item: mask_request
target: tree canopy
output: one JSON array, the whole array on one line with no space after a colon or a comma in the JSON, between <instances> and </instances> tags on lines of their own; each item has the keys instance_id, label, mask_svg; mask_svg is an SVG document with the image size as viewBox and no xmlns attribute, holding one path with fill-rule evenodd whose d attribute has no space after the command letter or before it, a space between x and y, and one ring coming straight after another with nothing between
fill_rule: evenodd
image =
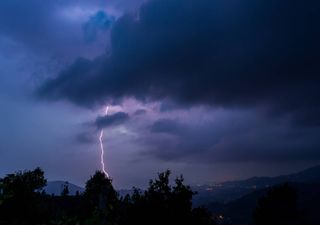
<instances>
[{"instance_id":1,"label":"tree canopy","mask_svg":"<svg viewBox=\"0 0 320 225\"><path fill-rule=\"evenodd\" d=\"M92 225L130 225L134 224L147 225L181 224L188 225L211 225L215 224L207 210L203 208L192 208L192 196L195 194L190 187L184 184L184 180L182 176L176 178L172 186L170 183L170 170L158 174L158 178L150 180L148 189L144 191L134 189L134 194L120 197L113 187L112 180L106 177L104 173L98 171L86 182L85 193L73 196L69 194L67 182L60 196L52 196L45 193L42 189L46 184L44 173L39 167L34 170L30 171L18 172L13 174L9 174L0 180L0 225Z\"/></svg>"},{"instance_id":2,"label":"tree canopy","mask_svg":"<svg viewBox=\"0 0 320 225\"><path fill-rule=\"evenodd\" d=\"M300 213L297 206L297 195L295 189L290 187L287 183L283 185L277 186L269 190L266 196L259 199L257 208L254 211L253 217L255 225L271 225L269 224L276 225L302 225L301 220Z\"/></svg>"}]
</instances>

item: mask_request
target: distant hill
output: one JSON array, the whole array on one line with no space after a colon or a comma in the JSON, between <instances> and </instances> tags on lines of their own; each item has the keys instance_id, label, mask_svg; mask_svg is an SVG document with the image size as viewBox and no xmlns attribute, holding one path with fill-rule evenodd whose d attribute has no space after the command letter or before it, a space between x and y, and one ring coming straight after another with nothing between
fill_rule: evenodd
<instances>
[{"instance_id":1,"label":"distant hill","mask_svg":"<svg viewBox=\"0 0 320 225\"><path fill-rule=\"evenodd\" d=\"M66 181L49 181L48 180L47 185L44 189L46 193L51 195L52 194L56 195L60 195L63 189L65 184L66 184ZM81 187L71 183L68 183L69 190L69 194L71 195L75 195L77 191L80 193L82 193L84 190L85 189Z\"/></svg>"},{"instance_id":2,"label":"distant hill","mask_svg":"<svg viewBox=\"0 0 320 225\"><path fill-rule=\"evenodd\" d=\"M230 224L235 224L252 225L252 214L257 205L258 199L266 195L268 188L264 188L253 192L246 195L238 199L225 204L213 202L205 206L213 213L219 215L221 214L231 222ZM320 224L319 204L320 200L320 182L318 183L287 183L296 190L298 197L298 206L304 217L307 221L307 224Z\"/></svg>"},{"instance_id":3,"label":"distant hill","mask_svg":"<svg viewBox=\"0 0 320 225\"><path fill-rule=\"evenodd\" d=\"M254 177L249 179L236 181L232 181L207 185L195 186L191 188L198 193L194 198L194 205L196 206L206 204L209 202L226 203L232 201L257 190L262 189L286 182L301 183L320 183L320 165L302 171L297 173L292 174L273 177Z\"/></svg>"},{"instance_id":4,"label":"distant hill","mask_svg":"<svg viewBox=\"0 0 320 225\"><path fill-rule=\"evenodd\" d=\"M44 189L46 193L51 195L53 194L57 196L61 195L61 193L66 182L67 181L49 181L48 180L47 185ZM79 193L83 193L85 190L85 189L81 187L74 184L68 182L68 184L70 195L75 195L78 190ZM119 189L121 190L117 190L120 196L123 197L127 195L128 193L129 195L133 194L133 189Z\"/></svg>"},{"instance_id":5,"label":"distant hill","mask_svg":"<svg viewBox=\"0 0 320 225\"><path fill-rule=\"evenodd\" d=\"M307 183L320 182L320 165L302 171L297 173L287 175L272 177L254 177L249 179L236 181L232 181L220 183L217 183L210 185L192 186L192 189L198 193L193 200L194 206L205 205L209 203L215 202L215 204L221 203L225 203L233 201L257 190L276 185L282 183L286 182ZM60 195L64 185L65 181L49 181L44 190L49 194ZM78 190L81 194L84 190L82 187L69 183L69 187L70 195L74 195ZM132 190L119 190L120 196L124 196L127 194L132 194Z\"/></svg>"},{"instance_id":6,"label":"distant hill","mask_svg":"<svg viewBox=\"0 0 320 225\"><path fill-rule=\"evenodd\" d=\"M236 181L225 182L221 185L232 187L232 186L237 187L245 187L249 188L251 187L258 188L262 188L270 186L273 186L280 183L289 182L300 182L305 183L320 182L320 165L319 165L293 174L280 176L272 177L254 177L246 180Z\"/></svg>"}]
</instances>

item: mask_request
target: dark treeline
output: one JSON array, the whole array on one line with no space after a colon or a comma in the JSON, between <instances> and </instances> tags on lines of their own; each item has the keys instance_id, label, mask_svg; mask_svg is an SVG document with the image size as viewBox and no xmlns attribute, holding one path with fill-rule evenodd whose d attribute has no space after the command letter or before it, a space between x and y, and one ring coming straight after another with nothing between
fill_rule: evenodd
<instances>
[{"instance_id":1,"label":"dark treeline","mask_svg":"<svg viewBox=\"0 0 320 225\"><path fill-rule=\"evenodd\" d=\"M185 185L182 176L176 178L174 184L170 186L170 171L158 174L158 178L149 182L149 187L144 191L135 188L133 194L120 197L113 187L111 180L106 177L104 173L98 171L87 181L84 193L73 195L69 195L68 184L65 185L60 196L49 195L42 190L47 182L41 169L37 167L35 170L9 174L0 180L0 225L136 225L171 225L230 225L234 223L221 215L210 213L206 208L200 207L196 208L192 207L192 200L194 193L189 186ZM307 223L297 206L297 196L295 190L288 185L280 185L269 190L267 194L259 200L256 208L253 212L251 222L244 224L265 225L304 225L313 223ZM238 208L241 212L241 204Z\"/></svg>"},{"instance_id":2,"label":"dark treeline","mask_svg":"<svg viewBox=\"0 0 320 225\"><path fill-rule=\"evenodd\" d=\"M157 179L150 181L147 191L142 191L135 189L133 194L124 197L120 197L113 187L111 180L106 177L102 172L97 171L86 183L85 192L74 196L69 196L68 185L65 186L60 196L47 195L42 189L46 184L44 173L40 168L30 171L18 172L14 174L9 174L0 181L0 224L3 225L112 225L127 225L132 224L149 225L153 224L157 225L169 224L212 225L216 224L211 217L210 213L204 208L192 208L192 197L195 193L191 190L189 186L184 185L182 176L176 179L174 185L170 185L169 179L170 171L160 173Z\"/></svg>"}]
</instances>

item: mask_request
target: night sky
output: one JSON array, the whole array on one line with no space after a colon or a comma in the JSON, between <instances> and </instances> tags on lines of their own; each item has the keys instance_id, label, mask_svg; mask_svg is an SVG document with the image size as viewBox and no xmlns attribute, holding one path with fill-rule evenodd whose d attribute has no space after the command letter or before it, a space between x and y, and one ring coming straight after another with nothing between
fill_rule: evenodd
<instances>
[{"instance_id":1,"label":"night sky","mask_svg":"<svg viewBox=\"0 0 320 225\"><path fill-rule=\"evenodd\" d=\"M197 184L266 175L270 176L294 172L320 163L320 8L319 1L305 0L102 0L0 0L0 176L17 170L32 169L38 166L44 169L49 180L66 180L81 185L100 167L99 130L104 129L105 160L107 169L112 177L117 188L147 185L150 178L169 167L175 175L182 173L190 184ZM104 115L106 105L110 107L108 116Z\"/></svg>"}]
</instances>

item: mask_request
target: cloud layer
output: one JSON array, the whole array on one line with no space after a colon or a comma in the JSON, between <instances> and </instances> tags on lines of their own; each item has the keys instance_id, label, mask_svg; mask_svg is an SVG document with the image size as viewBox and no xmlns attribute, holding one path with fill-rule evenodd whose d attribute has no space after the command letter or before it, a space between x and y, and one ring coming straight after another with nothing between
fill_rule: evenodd
<instances>
[{"instance_id":1,"label":"cloud layer","mask_svg":"<svg viewBox=\"0 0 320 225\"><path fill-rule=\"evenodd\" d=\"M92 61L80 59L61 73L58 77L48 81L37 91L39 96L54 99L67 99L77 104L87 106L113 99L121 99L130 96L142 100L170 99L182 105L201 104L229 107L265 106L274 115L285 113L292 117L301 125L320 125L320 120L317 116L320 111L318 86L320 82L318 61L320 48L319 42L320 34L317 24L320 18L318 12L320 4L314 1L280 1L273 0L253 1L249 0L241 1L206 0L202 1L188 0L153 0L142 5L138 14L127 14L118 19L111 31L112 54L101 56Z\"/></svg>"},{"instance_id":2,"label":"cloud layer","mask_svg":"<svg viewBox=\"0 0 320 225\"><path fill-rule=\"evenodd\" d=\"M107 127L121 124L129 120L129 116L127 113L123 112L118 112L111 115L101 116L96 119L95 124L98 129L104 128Z\"/></svg>"},{"instance_id":3,"label":"cloud layer","mask_svg":"<svg viewBox=\"0 0 320 225\"><path fill-rule=\"evenodd\" d=\"M237 113L224 112L228 114L227 119L220 115L216 115L217 121L207 121L192 123L175 119L160 119L154 122L150 128L150 135L146 138L149 149L143 154L155 157L167 161L181 161L207 163L227 162L231 163L242 162L258 162L262 163L281 162L316 161L320 159L319 144L318 139L319 128L307 129L302 129L288 128L287 121L271 119L266 120L252 112L235 112Z\"/></svg>"},{"instance_id":4,"label":"cloud layer","mask_svg":"<svg viewBox=\"0 0 320 225\"><path fill-rule=\"evenodd\" d=\"M208 0L150 0L143 4L137 13L125 14L116 20L111 28L111 51L91 60L80 58L54 78L44 83L37 91L38 96L46 99L57 100L64 99L81 106L90 107L108 102L122 102L131 97L147 104L151 102L160 102L160 109L152 118L144 111L140 112L145 116L135 124L128 125L142 136L131 142L147 148L142 154L166 161L211 162L287 162L319 160L319 155L320 95L318 89L320 82L320 70L318 59L320 59L320 31L318 27L320 3L314 1L270 0L253 1L249 0L238 1ZM222 116L222 122L193 123L188 121L203 115L189 115L186 109L193 107L209 106L203 114L211 114L213 109L224 108L226 116ZM118 114L113 117L99 117L95 123L100 128L120 122L124 122L128 119L125 114ZM187 120L180 119L182 112L174 112L179 108L186 114ZM148 124L142 120L149 120ZM243 114L247 110L251 112Z\"/></svg>"},{"instance_id":5,"label":"cloud layer","mask_svg":"<svg viewBox=\"0 0 320 225\"><path fill-rule=\"evenodd\" d=\"M99 11L93 16L91 16L89 20L85 23L84 23L82 27L84 32L85 40L89 42L92 42L96 40L97 36L99 31L105 31L109 29L111 27L115 20L115 17L107 15L104 11Z\"/></svg>"}]
</instances>

